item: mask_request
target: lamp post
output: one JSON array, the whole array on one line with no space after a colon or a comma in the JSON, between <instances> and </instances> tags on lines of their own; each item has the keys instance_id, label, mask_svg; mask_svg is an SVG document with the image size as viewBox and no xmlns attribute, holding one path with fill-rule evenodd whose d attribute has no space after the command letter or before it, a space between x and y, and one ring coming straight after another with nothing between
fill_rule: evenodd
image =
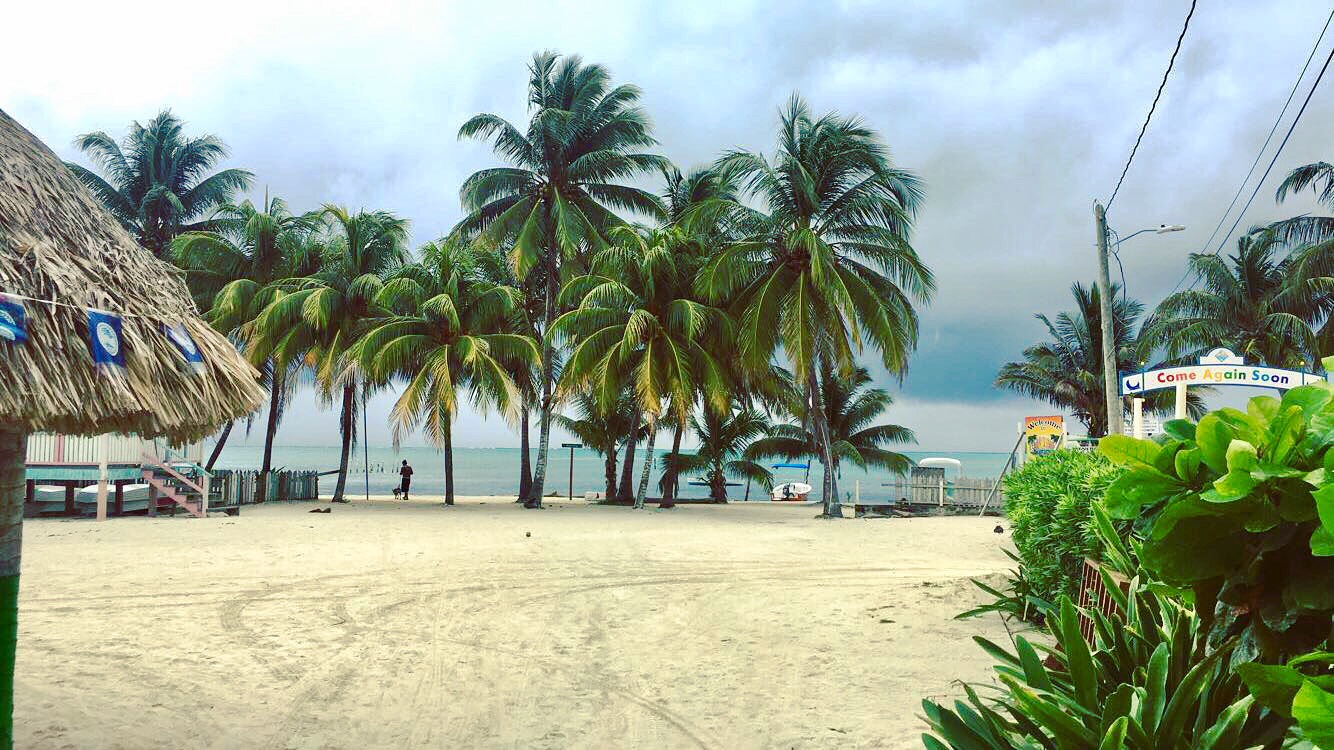
<instances>
[{"instance_id":1,"label":"lamp post","mask_svg":"<svg viewBox=\"0 0 1334 750\"><path fill-rule=\"evenodd\" d=\"M561 447L570 449L569 470L568 500L572 502L572 491L573 469L574 450L583 447L583 445L579 443L562 443Z\"/></svg>"},{"instance_id":2,"label":"lamp post","mask_svg":"<svg viewBox=\"0 0 1334 750\"><path fill-rule=\"evenodd\" d=\"M1104 389L1108 435L1119 435L1123 432L1121 403L1117 378L1115 342L1113 330L1112 305L1110 290L1108 231L1105 209L1100 202L1094 201L1094 213L1098 262L1098 283L1100 291L1100 314ZM1184 230L1184 226L1179 224L1169 225L1164 224L1155 229L1139 230L1118 241L1117 245L1139 234L1150 231L1160 234Z\"/></svg>"}]
</instances>

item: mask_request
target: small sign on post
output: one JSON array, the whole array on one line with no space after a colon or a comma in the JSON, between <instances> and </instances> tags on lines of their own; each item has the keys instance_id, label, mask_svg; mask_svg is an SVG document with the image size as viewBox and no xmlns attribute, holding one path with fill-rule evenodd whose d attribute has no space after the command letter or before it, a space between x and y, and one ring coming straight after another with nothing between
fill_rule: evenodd
<instances>
[{"instance_id":1,"label":"small sign on post","mask_svg":"<svg viewBox=\"0 0 1334 750\"><path fill-rule=\"evenodd\" d=\"M584 446L579 443L562 443L561 447L570 449L569 468L568 500L572 502L573 497L572 490L573 470L574 450Z\"/></svg>"}]
</instances>

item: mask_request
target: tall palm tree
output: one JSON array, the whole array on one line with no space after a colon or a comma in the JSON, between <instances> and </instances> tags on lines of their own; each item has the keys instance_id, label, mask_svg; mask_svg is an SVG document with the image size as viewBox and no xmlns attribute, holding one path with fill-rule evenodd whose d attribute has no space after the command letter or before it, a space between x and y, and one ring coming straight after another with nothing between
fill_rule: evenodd
<instances>
[{"instance_id":1,"label":"tall palm tree","mask_svg":"<svg viewBox=\"0 0 1334 750\"><path fill-rule=\"evenodd\" d=\"M1315 216L1302 215L1277 222L1273 226L1274 231L1291 249L1292 258L1285 302L1291 306L1307 309L1315 313L1313 323L1318 325L1316 350L1313 360L1318 363L1320 355L1334 351L1334 326L1330 323L1334 312L1334 215ZM1280 186L1276 197L1280 202L1309 188L1321 205L1334 214L1334 163L1317 162L1293 169Z\"/></svg>"},{"instance_id":2,"label":"tall palm tree","mask_svg":"<svg viewBox=\"0 0 1334 750\"><path fill-rule=\"evenodd\" d=\"M842 462L846 460L864 470L874 467L898 474L906 474L914 464L911 459L886 447L891 445L916 443L915 435L910 429L898 425L874 423L893 405L893 397L884 389L870 387L871 377L865 368L857 367L845 378L825 362L820 373L821 399L828 411L829 429L833 444L834 472L839 472ZM759 439L751 444L748 455L752 457L777 457L793 460L809 460L818 450L816 438L804 425L810 422L801 417L802 402L796 402L791 413L798 423L773 425L768 437Z\"/></svg>"},{"instance_id":3,"label":"tall palm tree","mask_svg":"<svg viewBox=\"0 0 1334 750\"><path fill-rule=\"evenodd\" d=\"M716 255L700 275L701 288L715 301L729 300L740 320L739 355L750 369L761 370L781 346L804 390L822 464L826 467L823 489L824 514L841 516L833 459L826 408L819 400L818 361L829 360L845 370L867 343L878 352L886 369L902 374L917 340L918 322L914 304L926 304L934 290L933 276L909 243L913 218L922 198L919 182L911 173L893 166L887 148L876 133L857 120L832 113L815 119L801 97L794 95L780 115L778 151L772 160L757 152L733 151L719 160L719 168L738 177L764 208L752 212L734 203L732 212L749 217L740 224L748 234Z\"/></svg>"},{"instance_id":4,"label":"tall palm tree","mask_svg":"<svg viewBox=\"0 0 1334 750\"><path fill-rule=\"evenodd\" d=\"M639 88L629 85L611 87L609 71L599 65L585 64L580 57L544 52L535 55L529 67L529 123L523 131L495 114L478 114L462 125L459 137L491 139L495 152L512 166L480 170L467 179L461 189L461 199L467 214L455 230L512 246L511 260L526 289L541 289L543 355L540 379L538 455L527 505L539 507L544 486L554 401L555 353L547 335L558 313L557 298L567 262L579 263L581 254L603 247L606 228L624 223L612 210L622 210L657 217L663 213L659 199L650 193L621 183L642 173L661 168L663 158L639 151L655 145L646 114L638 105ZM526 284L529 274L536 274L541 285Z\"/></svg>"},{"instance_id":5,"label":"tall palm tree","mask_svg":"<svg viewBox=\"0 0 1334 750\"><path fill-rule=\"evenodd\" d=\"M690 298L694 265L689 262L692 246L677 229L649 230L625 226L611 230L615 243L600 251L591 261L588 273L570 280L562 291L562 301L576 306L553 323L551 334L572 341L573 347L562 371L560 389L563 394L590 387L602 409L611 409L628 383L636 411L635 430L647 419L647 453L634 507L643 508L653 461L653 446L658 420L666 403L676 409L676 418L684 421L698 391L710 396L717 409L727 404L724 373L711 351L702 345L707 333L726 328L728 322L722 311Z\"/></svg>"},{"instance_id":6,"label":"tall palm tree","mask_svg":"<svg viewBox=\"0 0 1334 750\"><path fill-rule=\"evenodd\" d=\"M758 462L761 455L748 452L753 442L767 434L770 426L761 413L750 409L733 410L731 405L722 410L707 405L690 416L691 427L699 439L699 447L694 454L682 454L674 459L668 458L669 470L680 476L700 474L710 487L710 499L716 502L727 502L727 480L732 477L757 482L768 491L773 485L773 475Z\"/></svg>"},{"instance_id":7,"label":"tall palm tree","mask_svg":"<svg viewBox=\"0 0 1334 750\"><path fill-rule=\"evenodd\" d=\"M274 297L270 284L281 278L306 275L316 270L318 258L309 239L318 220L312 215L293 215L283 200L267 197L261 208L248 201L224 204L212 218L213 231L188 231L174 238L171 255L186 272L187 281L201 309L208 310L207 317L212 325L236 339L244 325L253 320ZM266 497L272 465L273 441L293 382L288 373L296 363L266 358L261 371L271 392L257 500L262 503ZM215 452L225 443L230 426L219 440Z\"/></svg>"},{"instance_id":8,"label":"tall palm tree","mask_svg":"<svg viewBox=\"0 0 1334 750\"><path fill-rule=\"evenodd\" d=\"M391 412L394 443L398 445L403 434L421 426L426 437L444 452L445 504L454 505L452 423L458 413L458 390L466 387L475 406L493 405L509 416L519 409L519 393L506 362L519 361L535 365L540 356L533 338L506 332L509 316L522 300L516 288L491 284L475 276L467 248L448 241L429 243L422 251L423 263L402 268L381 288L375 303L392 314L377 320L348 352L372 383L383 383L396 378L406 383Z\"/></svg>"},{"instance_id":9,"label":"tall palm tree","mask_svg":"<svg viewBox=\"0 0 1334 750\"><path fill-rule=\"evenodd\" d=\"M1164 348L1169 358L1194 358L1221 344L1254 361L1278 367L1299 367L1320 360L1313 327L1322 314L1314 297L1295 293L1290 284L1295 275L1293 258L1287 257L1280 237L1273 228L1257 228L1239 238L1236 253L1225 258L1211 253L1192 254L1188 264L1202 286L1175 293L1162 301L1144 328L1143 339Z\"/></svg>"},{"instance_id":10,"label":"tall palm tree","mask_svg":"<svg viewBox=\"0 0 1334 750\"><path fill-rule=\"evenodd\" d=\"M227 204L236 194L249 188L253 173L240 169L213 170L227 155L226 145L216 136L185 137L183 122L168 110L163 110L145 126L137 122L132 123L128 133L119 144L104 131L87 132L75 139L75 145L89 156L105 177L74 163L66 163L74 176L94 193L102 203L142 245L160 257L166 253L173 239L183 231L207 228L209 222L203 221L214 208Z\"/></svg>"},{"instance_id":11,"label":"tall palm tree","mask_svg":"<svg viewBox=\"0 0 1334 750\"><path fill-rule=\"evenodd\" d=\"M577 437L586 446L600 454L604 460L605 498L612 499L616 494L618 444L630 431L636 416L633 400L626 394L616 401L612 408L604 410L590 391L578 391L573 398L578 416L573 418L559 413L555 418L559 426Z\"/></svg>"},{"instance_id":12,"label":"tall palm tree","mask_svg":"<svg viewBox=\"0 0 1334 750\"><path fill-rule=\"evenodd\" d=\"M371 383L347 353L374 324L375 319L391 314L379 302L386 280L406 264L407 221L384 211L360 211L355 214L344 208L327 204L322 211L326 223L321 268L312 275L274 281L274 297L259 316L243 329L252 361L269 355L280 361L301 361L313 371L318 392L326 402L340 402L341 463L333 500L344 501L349 458L356 433L355 414L359 400L368 396Z\"/></svg>"}]
</instances>

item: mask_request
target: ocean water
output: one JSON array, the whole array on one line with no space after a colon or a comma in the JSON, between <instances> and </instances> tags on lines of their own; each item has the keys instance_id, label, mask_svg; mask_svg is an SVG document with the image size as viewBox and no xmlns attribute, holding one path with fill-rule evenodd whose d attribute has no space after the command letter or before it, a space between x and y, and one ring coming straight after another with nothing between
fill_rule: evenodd
<instances>
[{"instance_id":1,"label":"ocean water","mask_svg":"<svg viewBox=\"0 0 1334 750\"><path fill-rule=\"evenodd\" d=\"M443 453L433 448L417 447L392 448L372 446L367 450L371 472L365 473L362 447L357 447L350 463L348 492L354 495L364 493L386 495L399 485L398 467L405 458L414 469L412 490L424 496L444 493ZM502 495L518 493L519 448L455 448L454 453L455 492L459 495ZM602 458L590 449L574 449L572 466L569 449L553 448L550 454L545 492L567 494L572 483L574 497L605 489ZM274 468L328 471L338 468L339 452L338 447L286 446L274 446ZM955 458L962 462L965 477L996 477L1007 462L1009 454L941 451L913 451L904 453L915 461L930 456ZM839 483L841 490L851 491L854 481L860 481L862 497L876 498L878 492L889 493L880 484L895 478L887 472L863 472L855 467L844 467ZM216 467L227 469L258 469L262 462L262 447L226 445ZM802 469L772 469L776 482L804 481L805 473ZM704 498L709 495L706 487L685 485L679 495L684 498ZM728 487L728 499L741 500L746 495L745 485ZM321 492L331 493L336 483L336 475L321 477ZM819 494L821 469L815 461L809 480ZM644 454L642 447L636 452L635 483L637 487ZM763 490L755 485L749 494L752 500L765 500ZM655 495L659 473L655 470L650 479L650 494Z\"/></svg>"}]
</instances>

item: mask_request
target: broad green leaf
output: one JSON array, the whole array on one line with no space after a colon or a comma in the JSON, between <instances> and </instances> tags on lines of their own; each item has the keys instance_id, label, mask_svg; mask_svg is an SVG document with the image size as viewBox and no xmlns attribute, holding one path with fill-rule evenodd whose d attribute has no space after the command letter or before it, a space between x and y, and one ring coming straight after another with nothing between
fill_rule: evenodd
<instances>
[{"instance_id":1,"label":"broad green leaf","mask_svg":"<svg viewBox=\"0 0 1334 750\"><path fill-rule=\"evenodd\" d=\"M1198 448L1192 448L1177 452L1174 458L1176 475L1184 482L1192 482L1199 476L1202 464L1202 457Z\"/></svg>"},{"instance_id":2,"label":"broad green leaf","mask_svg":"<svg viewBox=\"0 0 1334 750\"><path fill-rule=\"evenodd\" d=\"M1315 530L1310 540L1310 548L1313 555L1319 557L1329 557L1334 556L1334 534L1322 527Z\"/></svg>"},{"instance_id":3,"label":"broad green leaf","mask_svg":"<svg viewBox=\"0 0 1334 750\"><path fill-rule=\"evenodd\" d=\"M1152 441L1134 438L1122 435L1110 435L1099 440L1098 451L1114 463L1134 468L1144 468L1153 469L1155 460L1161 451L1161 447Z\"/></svg>"},{"instance_id":4,"label":"broad green leaf","mask_svg":"<svg viewBox=\"0 0 1334 750\"><path fill-rule=\"evenodd\" d=\"M1235 747L1240 735L1248 713L1255 699L1251 696L1247 695L1226 708L1215 723L1202 736L1197 745L1202 750L1230 750Z\"/></svg>"},{"instance_id":5,"label":"broad green leaf","mask_svg":"<svg viewBox=\"0 0 1334 750\"><path fill-rule=\"evenodd\" d=\"M1288 390L1282 397L1282 407L1296 406L1300 408L1306 419L1310 419L1320 412L1331 400L1334 396L1326 385L1310 384Z\"/></svg>"},{"instance_id":6,"label":"broad green leaf","mask_svg":"<svg viewBox=\"0 0 1334 750\"><path fill-rule=\"evenodd\" d=\"M1196 434L1196 425L1188 420L1184 419L1173 419L1163 424L1162 427L1164 433L1178 440L1189 442L1194 442Z\"/></svg>"},{"instance_id":7,"label":"broad green leaf","mask_svg":"<svg viewBox=\"0 0 1334 750\"><path fill-rule=\"evenodd\" d=\"M923 733L921 739L924 747L928 750L950 750L950 748L931 735Z\"/></svg>"},{"instance_id":8,"label":"broad green leaf","mask_svg":"<svg viewBox=\"0 0 1334 750\"><path fill-rule=\"evenodd\" d=\"M1015 646L1024 669L1025 678L1029 685L1038 690L1050 692L1053 688L1051 682L1048 677L1046 669L1042 666L1040 658L1027 640L1020 636L1015 639Z\"/></svg>"},{"instance_id":9,"label":"broad green leaf","mask_svg":"<svg viewBox=\"0 0 1334 750\"><path fill-rule=\"evenodd\" d=\"M1284 602L1308 609L1317 610L1334 610L1334 559L1324 556L1295 563L1290 569L1283 592Z\"/></svg>"},{"instance_id":10,"label":"broad green leaf","mask_svg":"<svg viewBox=\"0 0 1334 750\"><path fill-rule=\"evenodd\" d=\"M1142 562L1147 568L1169 583L1188 584L1226 574L1244 559L1245 532L1235 525L1237 520L1206 516L1181 519L1174 524L1171 532L1160 538L1151 538L1143 545Z\"/></svg>"},{"instance_id":11,"label":"broad green leaf","mask_svg":"<svg viewBox=\"0 0 1334 750\"><path fill-rule=\"evenodd\" d=\"M1099 710L1097 698L1097 676L1093 660L1083 636L1080 632L1078 614L1073 603L1068 597L1064 597L1061 602L1060 624L1061 628L1061 645L1066 654L1068 667L1075 690L1075 697L1080 705L1093 713Z\"/></svg>"},{"instance_id":12,"label":"broad green leaf","mask_svg":"<svg viewBox=\"0 0 1334 750\"><path fill-rule=\"evenodd\" d=\"M1219 649L1194 665L1175 687L1155 736L1164 740L1176 740L1184 730L1186 722L1194 710L1202 696L1211 675L1221 662L1231 650L1231 645Z\"/></svg>"},{"instance_id":13,"label":"broad green leaf","mask_svg":"<svg viewBox=\"0 0 1334 750\"><path fill-rule=\"evenodd\" d=\"M1256 468L1260 464L1256 447L1245 441L1235 439L1230 442L1226 452L1226 462L1229 472L1248 472Z\"/></svg>"},{"instance_id":14,"label":"broad green leaf","mask_svg":"<svg viewBox=\"0 0 1334 750\"><path fill-rule=\"evenodd\" d=\"M1099 745L1099 750L1122 750L1125 746L1125 741L1128 721L1128 717L1122 716L1113 722L1108 729Z\"/></svg>"},{"instance_id":15,"label":"broad green leaf","mask_svg":"<svg viewBox=\"0 0 1334 750\"><path fill-rule=\"evenodd\" d=\"M1329 533L1334 534L1334 484L1330 484L1312 493L1313 498L1316 504L1318 516L1322 526Z\"/></svg>"},{"instance_id":16,"label":"broad green leaf","mask_svg":"<svg viewBox=\"0 0 1334 750\"><path fill-rule=\"evenodd\" d=\"M1155 732L1167 702L1166 687L1169 665L1169 646L1165 643L1159 643L1150 658L1144 687L1145 697L1141 705L1140 716L1140 724L1150 733Z\"/></svg>"},{"instance_id":17,"label":"broad green leaf","mask_svg":"<svg viewBox=\"0 0 1334 750\"><path fill-rule=\"evenodd\" d=\"M1299 440L1300 435L1304 427L1304 422L1301 409L1296 406L1286 406L1270 424L1268 438L1265 443L1265 451L1266 459L1275 464L1284 464Z\"/></svg>"},{"instance_id":18,"label":"broad green leaf","mask_svg":"<svg viewBox=\"0 0 1334 750\"><path fill-rule=\"evenodd\" d=\"M1218 474L1223 474L1227 472L1226 454L1228 447L1235 436L1235 432L1215 413L1209 413L1202 418L1197 426L1196 433L1196 441L1205 464Z\"/></svg>"},{"instance_id":19,"label":"broad green leaf","mask_svg":"<svg viewBox=\"0 0 1334 750\"><path fill-rule=\"evenodd\" d=\"M1184 487L1179 481L1151 468L1135 468L1120 476L1108 486L1103 499L1104 505L1111 516L1115 518L1128 519L1136 517L1143 506L1154 504L1181 491Z\"/></svg>"},{"instance_id":20,"label":"broad green leaf","mask_svg":"<svg viewBox=\"0 0 1334 750\"><path fill-rule=\"evenodd\" d=\"M1056 704L1042 698L1013 680L1002 678L1010 686L1012 695L1021 708L1037 723L1049 731L1060 747L1091 747L1097 739L1089 729Z\"/></svg>"},{"instance_id":21,"label":"broad green leaf","mask_svg":"<svg viewBox=\"0 0 1334 750\"><path fill-rule=\"evenodd\" d=\"M1304 664L1313 663L1334 664L1334 652L1328 651L1316 651L1293 658L1288 661L1288 666L1295 667Z\"/></svg>"},{"instance_id":22,"label":"broad green leaf","mask_svg":"<svg viewBox=\"0 0 1334 750\"><path fill-rule=\"evenodd\" d=\"M1318 747L1334 747L1334 693L1324 690L1308 679L1299 689L1293 701L1292 714L1300 726L1307 739Z\"/></svg>"},{"instance_id":23,"label":"broad green leaf","mask_svg":"<svg viewBox=\"0 0 1334 750\"><path fill-rule=\"evenodd\" d=\"M1247 413L1255 422L1267 423L1273 420L1280 410L1280 401L1270 396L1258 396L1249 400L1247 406Z\"/></svg>"},{"instance_id":24,"label":"broad green leaf","mask_svg":"<svg viewBox=\"0 0 1334 750\"><path fill-rule=\"evenodd\" d=\"M1292 702L1303 681L1303 676L1296 670L1288 666L1266 665L1252 662L1239 665L1234 669L1245 683L1250 693L1262 705L1286 717L1291 717Z\"/></svg>"},{"instance_id":25,"label":"broad green leaf","mask_svg":"<svg viewBox=\"0 0 1334 750\"><path fill-rule=\"evenodd\" d=\"M1102 730L1104 734L1110 730L1110 724L1120 718L1128 718L1134 705L1136 693L1135 688L1129 685L1122 684L1106 699L1102 713Z\"/></svg>"},{"instance_id":26,"label":"broad green leaf","mask_svg":"<svg viewBox=\"0 0 1334 750\"><path fill-rule=\"evenodd\" d=\"M1202 495L1203 499L1209 502L1220 503L1229 503L1247 496L1258 484L1248 471L1231 471L1213 483L1214 493L1206 493Z\"/></svg>"},{"instance_id":27,"label":"broad green leaf","mask_svg":"<svg viewBox=\"0 0 1334 750\"><path fill-rule=\"evenodd\" d=\"M1273 491L1270 497L1275 497L1280 515L1286 521L1297 523L1303 523L1317 519L1317 509L1310 486L1303 481L1279 481L1271 484Z\"/></svg>"}]
</instances>

